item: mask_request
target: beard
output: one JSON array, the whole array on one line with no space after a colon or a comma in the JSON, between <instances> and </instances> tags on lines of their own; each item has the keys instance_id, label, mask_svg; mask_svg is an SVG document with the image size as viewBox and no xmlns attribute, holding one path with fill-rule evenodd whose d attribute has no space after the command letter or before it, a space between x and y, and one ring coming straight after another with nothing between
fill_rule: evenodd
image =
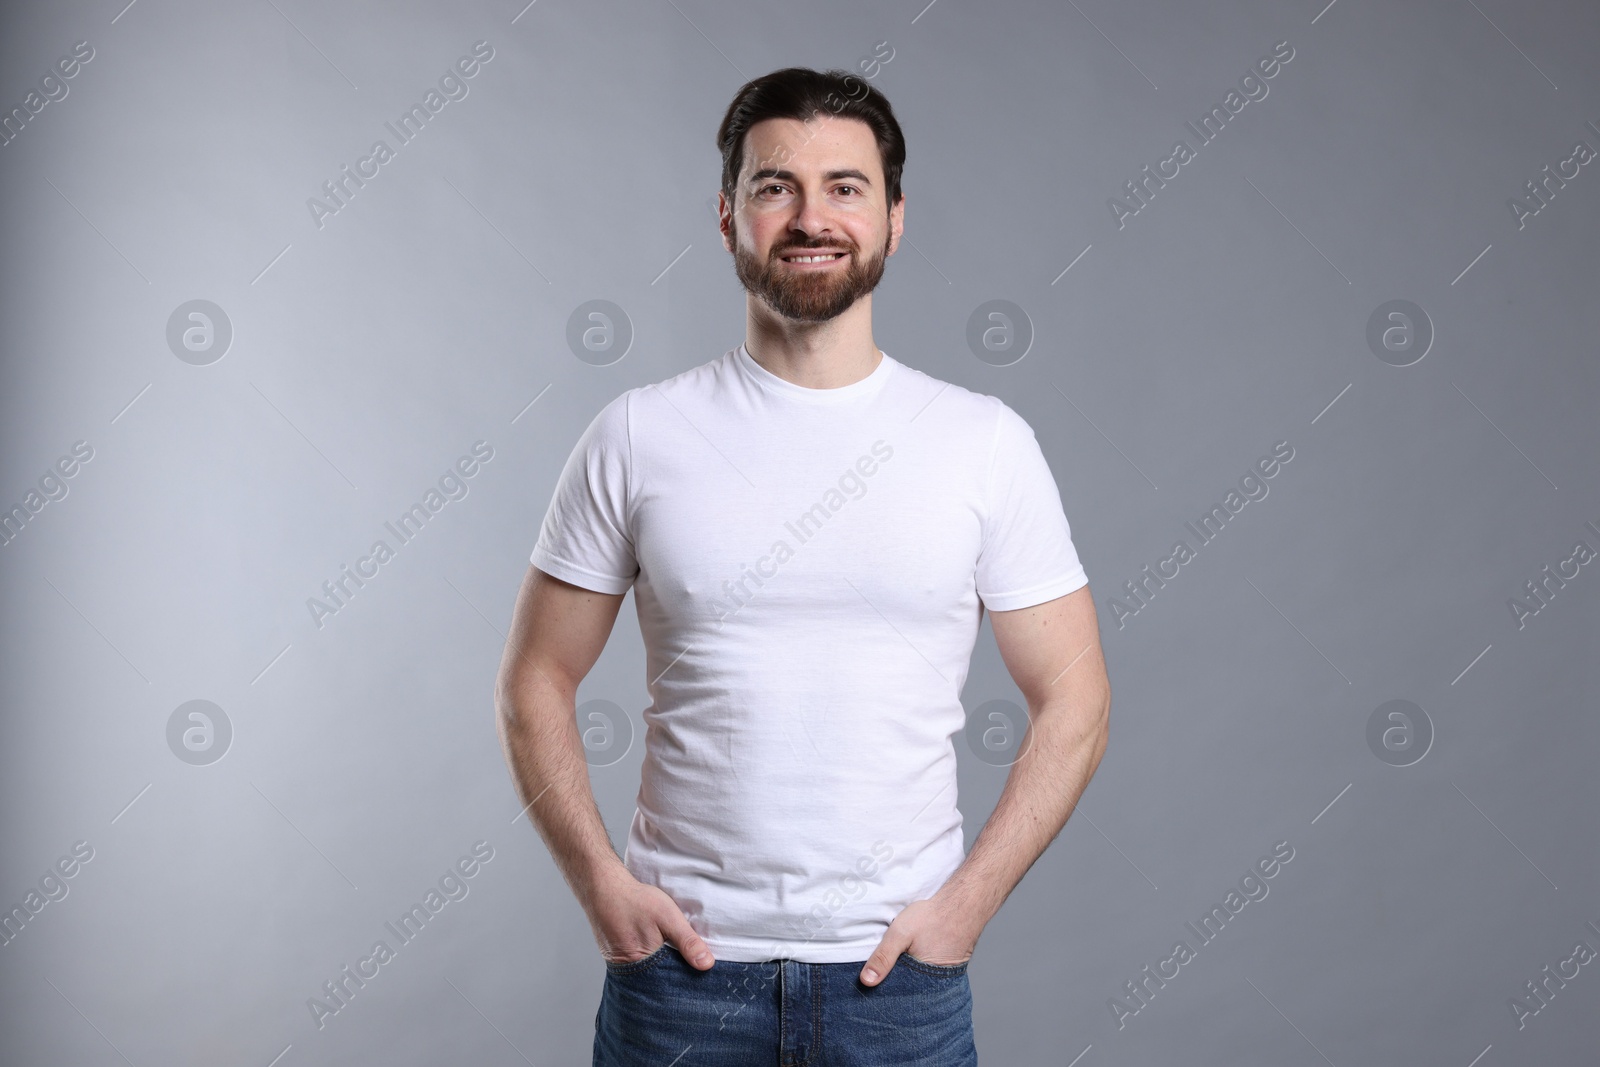
<instances>
[{"instance_id":1,"label":"beard","mask_svg":"<svg viewBox=\"0 0 1600 1067\"><path fill-rule=\"evenodd\" d=\"M789 319L808 322L821 322L833 319L851 307L860 297L873 291L885 272L888 237L874 255L863 261L856 245L842 241L824 241L808 245L789 245L774 248L772 256L765 263L739 243L736 224L729 224L734 246L734 264L737 277L747 291L760 297L776 314ZM802 254L806 248L837 248L842 243L849 256L849 264L845 270L797 271L783 264L780 256Z\"/></svg>"}]
</instances>

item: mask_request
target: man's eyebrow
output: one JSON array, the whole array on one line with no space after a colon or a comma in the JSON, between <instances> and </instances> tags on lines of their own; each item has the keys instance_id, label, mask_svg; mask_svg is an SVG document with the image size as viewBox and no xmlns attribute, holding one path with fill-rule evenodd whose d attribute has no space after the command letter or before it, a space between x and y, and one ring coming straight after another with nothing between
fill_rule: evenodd
<instances>
[{"instance_id":1,"label":"man's eyebrow","mask_svg":"<svg viewBox=\"0 0 1600 1067\"><path fill-rule=\"evenodd\" d=\"M771 178L798 184L798 178L790 170L769 167L755 171L747 180L747 185ZM873 184L865 173L853 168L829 170L823 176L823 181L832 181L844 178L849 178L869 187Z\"/></svg>"}]
</instances>

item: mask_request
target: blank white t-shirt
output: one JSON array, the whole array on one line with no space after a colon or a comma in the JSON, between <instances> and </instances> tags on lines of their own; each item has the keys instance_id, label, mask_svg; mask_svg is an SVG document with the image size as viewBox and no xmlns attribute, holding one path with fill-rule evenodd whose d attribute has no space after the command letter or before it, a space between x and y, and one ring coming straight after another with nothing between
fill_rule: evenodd
<instances>
[{"instance_id":1,"label":"blank white t-shirt","mask_svg":"<svg viewBox=\"0 0 1600 1067\"><path fill-rule=\"evenodd\" d=\"M961 694L980 622L980 606L1009 611L1061 597L1087 584L1053 478L1029 425L1001 400L940 381L884 355L868 377L840 388L813 390L762 369L742 347L658 384L630 389L602 409L579 439L561 474L530 559L538 569L584 588L615 594L632 587L647 658L644 765L623 862L635 877L668 893L719 959L752 962L784 957L804 962L864 962L900 909L937 891L965 857L952 737L965 728Z\"/></svg>"}]
</instances>

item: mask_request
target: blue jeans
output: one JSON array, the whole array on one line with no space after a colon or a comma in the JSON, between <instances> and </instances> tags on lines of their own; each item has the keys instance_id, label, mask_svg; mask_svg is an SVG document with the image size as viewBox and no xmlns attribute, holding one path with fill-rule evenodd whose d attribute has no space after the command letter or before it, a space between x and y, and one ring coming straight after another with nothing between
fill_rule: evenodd
<instances>
[{"instance_id":1,"label":"blue jeans","mask_svg":"<svg viewBox=\"0 0 1600 1067\"><path fill-rule=\"evenodd\" d=\"M971 1016L972 1000L966 965L931 965L903 953L883 981L870 988L857 980L865 962L807 964L786 959L752 963L717 960L708 971L697 970L670 943L634 963L608 963L596 1024L593 1067L886 1067L915 1064L921 1067L977 1067Z\"/></svg>"}]
</instances>

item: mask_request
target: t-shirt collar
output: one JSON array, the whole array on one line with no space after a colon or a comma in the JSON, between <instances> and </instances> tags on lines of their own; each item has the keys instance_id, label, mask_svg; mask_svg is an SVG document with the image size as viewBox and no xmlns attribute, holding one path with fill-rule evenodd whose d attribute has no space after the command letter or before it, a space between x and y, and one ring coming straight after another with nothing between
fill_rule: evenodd
<instances>
[{"instance_id":1,"label":"t-shirt collar","mask_svg":"<svg viewBox=\"0 0 1600 1067\"><path fill-rule=\"evenodd\" d=\"M816 403L838 402L869 395L876 392L892 373L894 361L880 349L881 357L876 368L864 378L844 386L833 388L814 388L802 386L779 377L756 362L742 342L735 351L734 360L746 375L762 387L777 394Z\"/></svg>"}]
</instances>

